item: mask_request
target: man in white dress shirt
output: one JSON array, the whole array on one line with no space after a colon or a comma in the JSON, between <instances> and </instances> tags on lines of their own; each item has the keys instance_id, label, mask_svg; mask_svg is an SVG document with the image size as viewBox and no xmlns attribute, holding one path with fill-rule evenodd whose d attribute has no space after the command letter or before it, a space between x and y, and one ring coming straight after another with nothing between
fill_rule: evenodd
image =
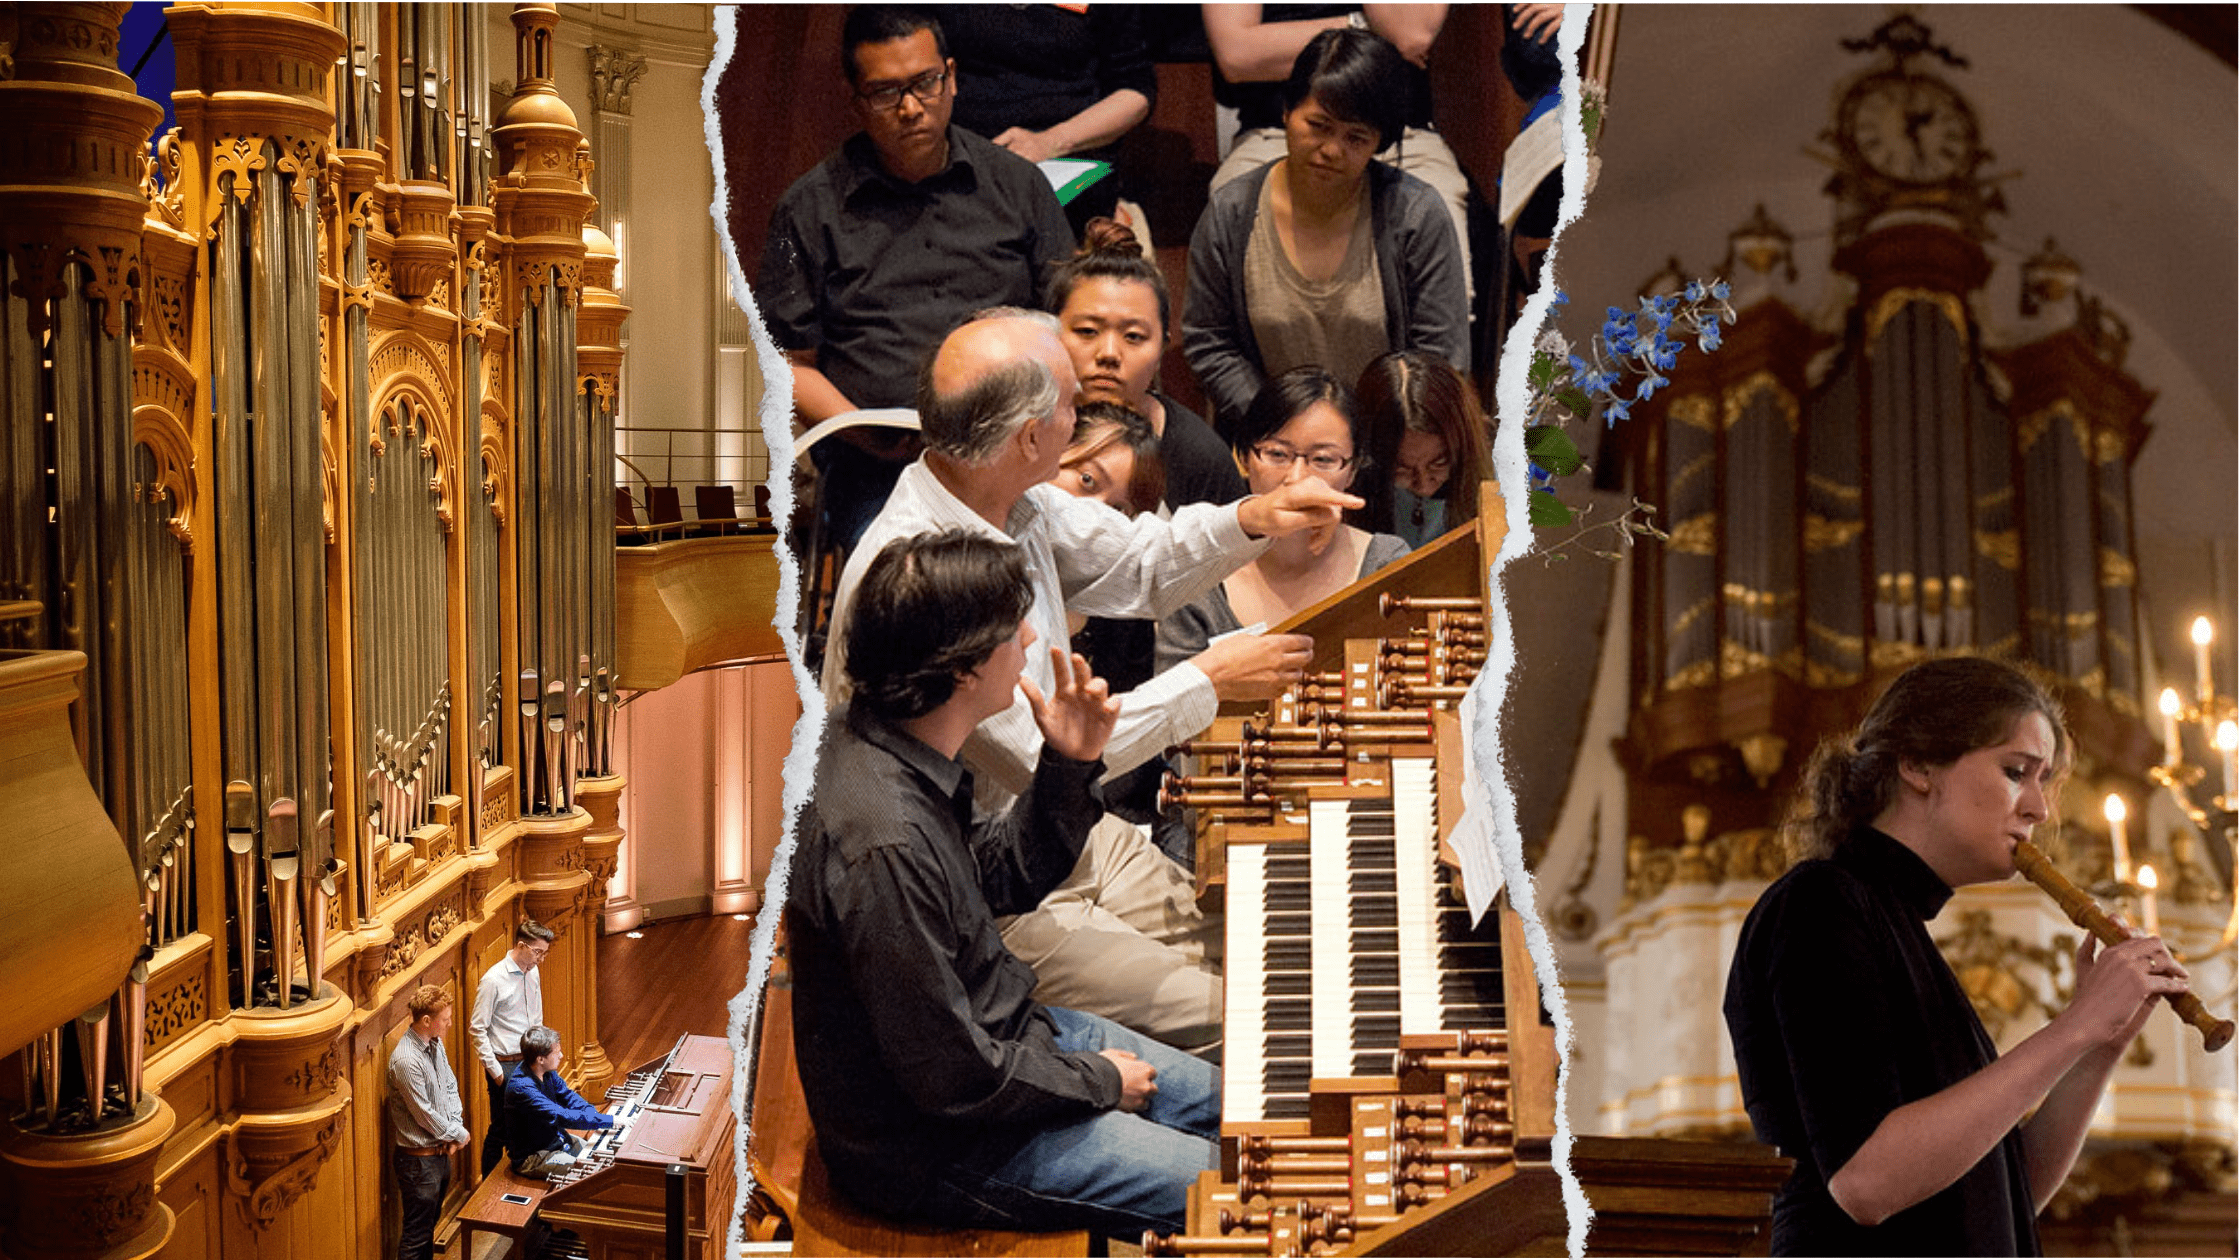
<instances>
[{"instance_id":1,"label":"man in white dress shirt","mask_svg":"<svg viewBox=\"0 0 2240 1260\"><path fill-rule=\"evenodd\" d=\"M474 1010L469 1026L471 1043L483 1068L490 1106L490 1123L481 1147L481 1172L486 1177L504 1156L504 1081L513 1064L519 1061L522 1034L543 1023L541 984L536 970L556 938L553 930L526 918L516 927L512 949L484 974L477 989Z\"/></svg>"},{"instance_id":2,"label":"man in white dress shirt","mask_svg":"<svg viewBox=\"0 0 2240 1260\"><path fill-rule=\"evenodd\" d=\"M838 584L822 684L832 712L848 695L843 642L856 588L877 553L896 539L945 528L966 528L1020 546L1034 597L1027 618L1042 643L1061 648L1070 642L1066 613L1156 618L1190 602L1264 549L1266 539L1334 520L1361 501L1308 478L1228 506L1188 505L1166 520L1148 515L1130 519L1099 501L1074 497L1048 484L1072 435L1076 377L1052 316L1008 309L982 313L947 336L921 379L918 404L927 453L904 471L889 501L854 549ZM1202 1045L1221 1018L1220 981L1205 962L1191 878L1132 827L1109 817L1095 829L1072 876L1037 909L1004 925L1005 942L1038 975L1037 1001L1093 1012L1185 1049ZM1303 675L1313 645L1305 636L1237 635L1121 696L1121 716L1103 754L1109 775L1125 772L1205 729L1223 699L1267 699ZM993 811L1026 786L1041 751L1041 736L1023 696L979 727L962 749L984 809ZM1045 653L1031 653L1027 670L1047 695L1054 682Z\"/></svg>"}]
</instances>

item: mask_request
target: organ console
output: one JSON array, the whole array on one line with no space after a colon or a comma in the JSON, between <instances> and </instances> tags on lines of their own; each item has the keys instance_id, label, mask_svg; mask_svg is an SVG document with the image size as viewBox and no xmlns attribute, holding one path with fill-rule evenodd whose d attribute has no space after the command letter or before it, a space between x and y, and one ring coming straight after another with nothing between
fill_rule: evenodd
<instances>
[{"instance_id":1,"label":"organ console","mask_svg":"<svg viewBox=\"0 0 2240 1260\"><path fill-rule=\"evenodd\" d=\"M1562 1248L1569 1227L1554 1162L1556 1049L1516 913L1504 897L1473 923L1450 839L1463 808L1460 701L1488 658L1490 595L1487 564L1503 537L1503 506L1489 485L1479 519L1279 625L1278 630L1314 636L1316 656L1303 683L1262 710L1225 713L1206 736L1184 747L1196 766L1168 783L1166 800L1194 809L1202 902L1226 916L1222 1165L1195 1186L1183 1234L1145 1239L1146 1255L1512 1254ZM1734 1253L1761 1229L1786 1162L1764 1153L1690 1143L1584 1138L1575 1143L1574 1172L1612 1212L1594 1236L1599 1249Z\"/></svg>"},{"instance_id":2,"label":"organ console","mask_svg":"<svg viewBox=\"0 0 2240 1260\"><path fill-rule=\"evenodd\" d=\"M1261 711L1226 714L1187 748L1195 772L1169 780L1167 800L1195 810L1202 900L1226 916L1222 1169L1200 1180L1183 1235L1146 1240L1147 1253L1170 1255L1337 1254L1390 1243L1423 1217L1460 1209L1474 1182L1517 1164L1520 1135L1551 1137L1555 1047L1507 904L1473 924L1447 840L1460 813L1461 729L1456 707L1486 660L1489 595L1485 563L1503 533L1499 499L1491 497L1481 518L1292 618L1278 630L1313 635L1317 653L1304 682Z\"/></svg>"},{"instance_id":3,"label":"organ console","mask_svg":"<svg viewBox=\"0 0 2240 1260\"><path fill-rule=\"evenodd\" d=\"M578 1163L554 1176L539 1211L547 1226L576 1234L578 1254L589 1260L606 1260L660 1254L671 1215L678 1215L686 1256L718 1260L728 1254L723 1244L733 1205L735 1178L731 1048L723 1038L687 1034L666 1055L637 1067L609 1089L603 1110L617 1118L616 1127L593 1135Z\"/></svg>"}]
</instances>

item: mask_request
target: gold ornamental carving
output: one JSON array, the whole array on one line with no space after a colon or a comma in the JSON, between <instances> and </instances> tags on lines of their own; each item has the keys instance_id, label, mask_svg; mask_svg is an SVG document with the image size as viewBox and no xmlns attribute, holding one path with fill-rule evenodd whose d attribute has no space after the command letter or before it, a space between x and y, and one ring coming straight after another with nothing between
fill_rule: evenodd
<instances>
[{"instance_id":1,"label":"gold ornamental carving","mask_svg":"<svg viewBox=\"0 0 2240 1260\"><path fill-rule=\"evenodd\" d=\"M1705 451L1681 466L1670 478L1668 493L1675 497L1694 480L1711 477L1716 469L1716 456L1715 452Z\"/></svg>"},{"instance_id":2,"label":"gold ornamental carving","mask_svg":"<svg viewBox=\"0 0 2240 1260\"><path fill-rule=\"evenodd\" d=\"M378 974L378 980L385 981L403 972L417 960L426 947L421 925L417 924L407 930L390 943L387 953L387 957Z\"/></svg>"},{"instance_id":3,"label":"gold ornamental carving","mask_svg":"<svg viewBox=\"0 0 2240 1260\"><path fill-rule=\"evenodd\" d=\"M1707 395L1695 394L1674 399L1667 412L1673 421L1706 432L1715 432L1717 427L1717 409L1713 399Z\"/></svg>"},{"instance_id":4,"label":"gold ornamental carving","mask_svg":"<svg viewBox=\"0 0 2240 1260\"><path fill-rule=\"evenodd\" d=\"M1967 335L1967 320L1964 306L1959 295L1946 291L1900 285L1883 293L1866 320L1864 343L1869 354L1873 354L1885 325L1907 306L1917 302L1929 305L1951 325L1956 335L1965 342Z\"/></svg>"},{"instance_id":5,"label":"gold ornamental carving","mask_svg":"<svg viewBox=\"0 0 2240 1260\"><path fill-rule=\"evenodd\" d=\"M587 48L592 89L591 96L594 109L601 112L629 115L632 109L632 94L635 84L648 70L648 59L625 50L609 48L594 44Z\"/></svg>"},{"instance_id":6,"label":"gold ornamental carving","mask_svg":"<svg viewBox=\"0 0 2240 1260\"><path fill-rule=\"evenodd\" d=\"M1839 503L1855 506L1861 502L1863 495L1861 486L1838 482L1820 473L1808 473L1805 478L1808 488Z\"/></svg>"},{"instance_id":7,"label":"gold ornamental carving","mask_svg":"<svg viewBox=\"0 0 2240 1260\"><path fill-rule=\"evenodd\" d=\"M341 1143L348 1116L347 1110L340 1110L326 1119L313 1133L308 1147L295 1152L287 1152L288 1135L262 1136L239 1131L234 1134L232 1154L226 1165L228 1191L235 1197L245 1223L260 1233L315 1185L318 1174Z\"/></svg>"},{"instance_id":8,"label":"gold ornamental carving","mask_svg":"<svg viewBox=\"0 0 2240 1260\"><path fill-rule=\"evenodd\" d=\"M283 1079L283 1083L300 1093L311 1096L320 1096L331 1092L340 1075L341 1068L339 1044L330 1044L323 1053L312 1056L301 1062Z\"/></svg>"},{"instance_id":9,"label":"gold ornamental carving","mask_svg":"<svg viewBox=\"0 0 2240 1260\"><path fill-rule=\"evenodd\" d=\"M15 6L10 74L0 78L9 125L0 136L0 245L16 268L12 291L27 302L34 336L48 326L47 301L64 295L70 271L81 269L80 291L101 310L103 327L112 337L125 334L129 307L138 307L145 276L140 232L149 209L143 188L147 139L163 113L159 105L137 95L130 77L116 68L117 29L124 9L116 4Z\"/></svg>"},{"instance_id":10,"label":"gold ornamental carving","mask_svg":"<svg viewBox=\"0 0 2240 1260\"><path fill-rule=\"evenodd\" d=\"M1961 912L1956 932L1935 941L1995 1041L2014 1022L2055 1015L2068 998L2061 976L2076 940L2066 935L2056 935L2048 945L2034 945L1994 929L1989 911L1972 908ZM2024 977L2027 970L2043 973L2050 997L2034 982Z\"/></svg>"},{"instance_id":11,"label":"gold ornamental carving","mask_svg":"<svg viewBox=\"0 0 2240 1260\"><path fill-rule=\"evenodd\" d=\"M1809 554L1845 547L1856 541L1864 529L1864 521L1859 519L1837 520L1808 512L1804 519L1803 549Z\"/></svg>"},{"instance_id":12,"label":"gold ornamental carving","mask_svg":"<svg viewBox=\"0 0 2240 1260\"><path fill-rule=\"evenodd\" d=\"M150 1091L129 1121L89 1134L61 1138L25 1133L0 1118L0 1184L8 1185L18 1209L0 1228L0 1251L12 1256L151 1255L159 1253L173 1232L174 1218L155 1193L156 1162L178 1126L178 1117L162 1098Z\"/></svg>"},{"instance_id":13,"label":"gold ornamental carving","mask_svg":"<svg viewBox=\"0 0 2240 1260\"><path fill-rule=\"evenodd\" d=\"M1715 513L1703 513L1672 525L1666 547L1682 554L1708 557L1716 554L1717 518Z\"/></svg>"},{"instance_id":14,"label":"gold ornamental carving","mask_svg":"<svg viewBox=\"0 0 2240 1260\"><path fill-rule=\"evenodd\" d=\"M205 972L201 966L195 965L181 970L172 982L159 989L152 987L149 993L144 1037L147 1051L152 1054L170 1044L191 1029L208 1019L208 1003L205 988Z\"/></svg>"},{"instance_id":15,"label":"gold ornamental carving","mask_svg":"<svg viewBox=\"0 0 2240 1260\"><path fill-rule=\"evenodd\" d=\"M1761 395L1770 395L1777 414L1792 434L1798 432L1800 412L1798 400L1771 371L1761 370L1724 390L1720 427L1730 430Z\"/></svg>"}]
</instances>

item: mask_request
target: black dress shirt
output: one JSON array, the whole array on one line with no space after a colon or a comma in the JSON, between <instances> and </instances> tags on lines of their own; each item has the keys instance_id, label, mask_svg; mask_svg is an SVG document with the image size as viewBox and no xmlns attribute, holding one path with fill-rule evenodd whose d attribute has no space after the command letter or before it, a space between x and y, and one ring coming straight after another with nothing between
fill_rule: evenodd
<instances>
[{"instance_id":1,"label":"black dress shirt","mask_svg":"<svg viewBox=\"0 0 2240 1260\"><path fill-rule=\"evenodd\" d=\"M1774 1200L1772 1251L1777 1255L2037 1255L2035 1214L2021 1132L2016 1129L1954 1184L1872 1228L1858 1225L1835 1203L1826 1185L1892 1111L1972 1076L1996 1058L1996 1049L1926 928L1952 891L1911 849L1872 829L1861 831L1831 859L1802 862L1768 888L1744 924L1729 979L1724 1008L1745 1103L1759 1138L1797 1161L1795 1172Z\"/></svg>"},{"instance_id":2,"label":"black dress shirt","mask_svg":"<svg viewBox=\"0 0 2240 1260\"><path fill-rule=\"evenodd\" d=\"M1047 182L1035 166L962 128L951 126L949 165L916 184L897 180L884 170L868 137L859 132L789 189L773 214L754 295L773 338L786 351L816 350L818 368L858 408L911 406L920 366L947 333L967 315L986 306L1037 306L1046 269L1073 252L1073 234Z\"/></svg>"},{"instance_id":3,"label":"black dress shirt","mask_svg":"<svg viewBox=\"0 0 2240 1260\"><path fill-rule=\"evenodd\" d=\"M1069 873L1100 810L1093 786L1103 764L1075 762L1045 750L1030 788L1005 815L973 825L971 774L898 728L853 707L829 721L812 801L802 813L786 902L796 1058L821 1154L841 1188L868 1208L908 1217L928 1178L948 1168L990 1173L1042 1128L1112 1109L1121 1097L1119 1069L1099 1055L1057 1051L1055 1023L1032 997L1036 974L1004 946L993 916L1028 910Z\"/></svg>"}]
</instances>

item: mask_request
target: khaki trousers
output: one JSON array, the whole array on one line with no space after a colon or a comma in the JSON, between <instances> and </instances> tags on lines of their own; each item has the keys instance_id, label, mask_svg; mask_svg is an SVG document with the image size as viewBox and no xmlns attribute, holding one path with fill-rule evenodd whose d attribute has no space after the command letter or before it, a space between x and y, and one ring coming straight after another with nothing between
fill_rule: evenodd
<instances>
[{"instance_id":1,"label":"khaki trousers","mask_svg":"<svg viewBox=\"0 0 2240 1260\"><path fill-rule=\"evenodd\" d=\"M1004 944L1035 969L1039 982L1035 997L1040 1003L1094 1013L1178 1048L1201 1051L1219 1038L1222 1015L1219 925L1208 923L1196 905L1192 877L1151 843L1144 828L1107 814L1092 830L1072 874L1034 910L1002 922Z\"/></svg>"}]
</instances>

